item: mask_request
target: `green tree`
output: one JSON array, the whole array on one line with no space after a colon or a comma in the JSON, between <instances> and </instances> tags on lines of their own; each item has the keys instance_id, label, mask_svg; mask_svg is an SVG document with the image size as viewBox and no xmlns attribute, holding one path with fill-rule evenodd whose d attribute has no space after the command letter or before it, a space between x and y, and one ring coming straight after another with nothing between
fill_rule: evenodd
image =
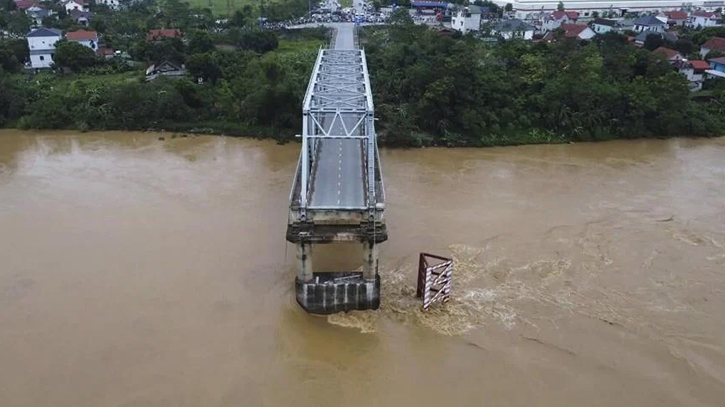
<instances>
[{"instance_id":1,"label":"green tree","mask_svg":"<svg viewBox=\"0 0 725 407\"><path fill-rule=\"evenodd\" d=\"M373 0L372 4L375 11L379 11L382 6L381 1L379 0Z\"/></svg>"},{"instance_id":2,"label":"green tree","mask_svg":"<svg viewBox=\"0 0 725 407\"><path fill-rule=\"evenodd\" d=\"M190 74L197 78L201 78L214 84L222 77L222 71L216 57L215 53L211 52L201 54L194 54L189 57L186 62L186 67Z\"/></svg>"},{"instance_id":3,"label":"green tree","mask_svg":"<svg viewBox=\"0 0 725 407\"><path fill-rule=\"evenodd\" d=\"M391 15L388 21L389 24L397 26L410 26L414 24L414 22L407 9L401 8L397 8Z\"/></svg>"},{"instance_id":4,"label":"green tree","mask_svg":"<svg viewBox=\"0 0 725 407\"><path fill-rule=\"evenodd\" d=\"M0 42L0 72L4 70L6 72L16 72L20 70L20 64L13 52L6 44Z\"/></svg>"},{"instance_id":5,"label":"green tree","mask_svg":"<svg viewBox=\"0 0 725 407\"><path fill-rule=\"evenodd\" d=\"M96 65L98 61L93 50L76 42L61 40L56 45L56 51L53 59L55 64L62 67L66 67L75 72L79 72L84 69Z\"/></svg>"},{"instance_id":6,"label":"green tree","mask_svg":"<svg viewBox=\"0 0 725 407\"><path fill-rule=\"evenodd\" d=\"M643 47L648 50L652 51L658 48L664 44L664 41L661 35L657 34L648 34L645 39L645 41Z\"/></svg>"},{"instance_id":7,"label":"green tree","mask_svg":"<svg viewBox=\"0 0 725 407\"><path fill-rule=\"evenodd\" d=\"M242 11L238 10L237 10L232 17L229 22L229 25L233 27L244 27L246 24L246 20L245 15Z\"/></svg>"},{"instance_id":8,"label":"green tree","mask_svg":"<svg viewBox=\"0 0 725 407\"><path fill-rule=\"evenodd\" d=\"M674 45L674 49L681 53L681 54L686 56L691 54L696 51L696 47L690 39L684 37L677 40Z\"/></svg>"},{"instance_id":9,"label":"green tree","mask_svg":"<svg viewBox=\"0 0 725 407\"><path fill-rule=\"evenodd\" d=\"M255 30L244 30L241 34L241 38L239 42L240 47L244 50L250 50L262 54L276 49L278 45L278 39L277 34L271 31L253 29Z\"/></svg>"},{"instance_id":10,"label":"green tree","mask_svg":"<svg viewBox=\"0 0 725 407\"><path fill-rule=\"evenodd\" d=\"M214 42L211 36L206 31L198 30L192 30L188 37L188 43L187 50L189 54L204 53L210 51L214 49Z\"/></svg>"},{"instance_id":11,"label":"green tree","mask_svg":"<svg viewBox=\"0 0 725 407\"><path fill-rule=\"evenodd\" d=\"M507 3L505 6L504 10L507 12L511 12L513 9L513 5L511 3Z\"/></svg>"},{"instance_id":12,"label":"green tree","mask_svg":"<svg viewBox=\"0 0 725 407\"><path fill-rule=\"evenodd\" d=\"M557 11L565 11L565 7L563 2L562 1L558 1L560 2L557 5Z\"/></svg>"},{"instance_id":13,"label":"green tree","mask_svg":"<svg viewBox=\"0 0 725 407\"><path fill-rule=\"evenodd\" d=\"M29 17L24 13L20 12L14 12L9 14L7 22L7 31L13 34L19 35L23 35L27 34L30 30L31 25L31 21Z\"/></svg>"}]
</instances>

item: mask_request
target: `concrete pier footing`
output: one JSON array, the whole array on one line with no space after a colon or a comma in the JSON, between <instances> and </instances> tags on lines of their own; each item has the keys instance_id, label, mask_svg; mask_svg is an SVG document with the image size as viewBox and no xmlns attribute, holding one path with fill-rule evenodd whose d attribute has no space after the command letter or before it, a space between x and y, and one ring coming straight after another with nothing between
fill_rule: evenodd
<instances>
[{"instance_id":1,"label":"concrete pier footing","mask_svg":"<svg viewBox=\"0 0 725 407\"><path fill-rule=\"evenodd\" d=\"M327 272L323 273L313 273L312 281L304 281L296 280L296 296L298 304L309 313L318 314L331 314L339 312L355 310L371 310L378 309L380 304L380 277L376 275L374 279L364 279L362 273L349 272L335 273Z\"/></svg>"},{"instance_id":2,"label":"concrete pier footing","mask_svg":"<svg viewBox=\"0 0 725 407\"><path fill-rule=\"evenodd\" d=\"M380 302L380 279L378 273L378 244L374 241L363 241L362 272L313 272L313 265L312 243L298 240L296 244L296 257L298 269L296 281L296 294L298 303L308 312L316 314L329 314L344 311L378 309Z\"/></svg>"}]
</instances>

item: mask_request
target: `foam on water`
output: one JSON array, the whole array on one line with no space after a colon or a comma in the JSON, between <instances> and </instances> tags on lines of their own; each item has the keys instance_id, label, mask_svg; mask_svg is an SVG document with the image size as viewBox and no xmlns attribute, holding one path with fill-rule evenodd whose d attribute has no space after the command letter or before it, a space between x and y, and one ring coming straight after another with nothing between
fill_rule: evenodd
<instances>
[{"instance_id":1,"label":"foam on water","mask_svg":"<svg viewBox=\"0 0 725 407\"><path fill-rule=\"evenodd\" d=\"M353 312L328 316L328 321L333 324L346 327L358 328L363 332L375 332L377 321L381 316L402 322L415 324L426 327L445 335L460 335L485 325L489 321L495 321L510 329L517 324L517 312L507 302L529 295L527 288L521 285L501 286L493 289L476 287L474 282L492 271L500 263L498 259L491 259L487 262L482 262L478 259L485 249L461 245L454 245L449 247L455 263L452 286L453 295L448 303L437 305L423 312L421 300L415 297L415 278L417 271L412 261L407 266L381 272L382 297L380 311Z\"/></svg>"}]
</instances>

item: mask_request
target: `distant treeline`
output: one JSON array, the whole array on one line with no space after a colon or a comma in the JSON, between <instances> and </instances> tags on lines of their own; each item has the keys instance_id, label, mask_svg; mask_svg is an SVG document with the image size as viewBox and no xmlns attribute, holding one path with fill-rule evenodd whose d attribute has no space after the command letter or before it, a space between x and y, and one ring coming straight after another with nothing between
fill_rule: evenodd
<instances>
[{"instance_id":1,"label":"distant treeline","mask_svg":"<svg viewBox=\"0 0 725 407\"><path fill-rule=\"evenodd\" d=\"M613 33L602 36L591 42L563 39L554 43L514 41L487 43L465 36L452 37L421 26L413 26L406 16L398 16L390 27L365 27L363 41L371 74L379 133L384 144L401 146L434 145L478 146L599 140L622 138L722 135L725 123L725 87L721 80L706 82L704 92L690 92L687 80L659 55L631 46L625 37Z\"/></svg>"}]
</instances>

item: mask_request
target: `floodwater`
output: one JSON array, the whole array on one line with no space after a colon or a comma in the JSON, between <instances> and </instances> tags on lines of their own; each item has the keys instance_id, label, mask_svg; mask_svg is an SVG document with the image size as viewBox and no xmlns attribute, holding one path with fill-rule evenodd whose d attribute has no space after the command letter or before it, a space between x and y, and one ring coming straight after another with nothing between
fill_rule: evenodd
<instances>
[{"instance_id":1,"label":"floodwater","mask_svg":"<svg viewBox=\"0 0 725 407\"><path fill-rule=\"evenodd\" d=\"M388 199L389 241L380 247L384 296L381 310L315 318L301 311L294 302L294 249L285 243L286 205L300 145L217 137L169 138L160 142L156 133L40 133L1 131L0 136L0 403L3 407L212 406L724 406L725 393L725 139L679 139L481 149L385 150L382 156ZM413 296L417 254L424 251L456 257L452 302L426 314ZM356 245L316 251L320 268L356 267L361 254Z\"/></svg>"}]
</instances>

